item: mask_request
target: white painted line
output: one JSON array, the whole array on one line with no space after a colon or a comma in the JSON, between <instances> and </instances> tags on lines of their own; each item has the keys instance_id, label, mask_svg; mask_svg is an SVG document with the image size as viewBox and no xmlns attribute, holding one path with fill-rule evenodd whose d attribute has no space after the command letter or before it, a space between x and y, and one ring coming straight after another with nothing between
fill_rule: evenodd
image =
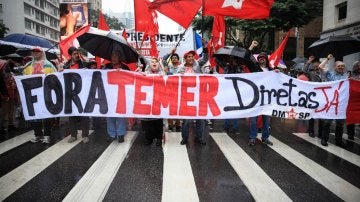
<instances>
[{"instance_id":1,"label":"white painted line","mask_svg":"<svg viewBox=\"0 0 360 202\"><path fill-rule=\"evenodd\" d=\"M335 155L360 167L360 156L359 156L340 147L334 145L328 142L328 146L322 146L321 143L321 139L317 138L318 137L313 138L309 136L308 137L308 133L292 133L295 135L317 146Z\"/></svg>"},{"instance_id":2,"label":"white painted line","mask_svg":"<svg viewBox=\"0 0 360 202\"><path fill-rule=\"evenodd\" d=\"M254 197L255 201L292 201L282 190L247 154L243 149L238 145L225 133L212 133L210 134L220 148L221 150L240 178L246 186L253 197Z\"/></svg>"},{"instance_id":3,"label":"white painted line","mask_svg":"<svg viewBox=\"0 0 360 202\"><path fill-rule=\"evenodd\" d=\"M72 189L64 199L63 201L102 201L104 198L108 190L111 183L127 155L127 154L136 138L136 132L132 131L128 131L125 137L125 142L119 144L117 141L113 141L108 147L89 169L76 185Z\"/></svg>"},{"instance_id":4,"label":"white painted line","mask_svg":"<svg viewBox=\"0 0 360 202\"><path fill-rule=\"evenodd\" d=\"M72 143L68 143L68 136L60 141L31 159L7 174L0 178L0 202L6 198L30 180L41 172L58 159L67 152L78 144L83 139L79 139ZM80 130L78 136L81 136L81 132ZM91 134L94 131L90 131ZM42 144L40 143L34 143L37 144Z\"/></svg>"},{"instance_id":5,"label":"white painted line","mask_svg":"<svg viewBox=\"0 0 360 202\"><path fill-rule=\"evenodd\" d=\"M1 143L0 144L0 154L2 154L12 149L29 141L34 137L34 131L32 130L30 131L29 131L20 135L16 136L13 138L8 140Z\"/></svg>"},{"instance_id":6,"label":"white painted line","mask_svg":"<svg viewBox=\"0 0 360 202\"><path fill-rule=\"evenodd\" d=\"M191 201L199 201L198 195L195 182L193 175L191 166L187 151L186 145L180 145L181 137L181 133L176 133L172 132L165 134L166 138L166 142L163 148L164 154L163 184L162 197L162 201L166 202L169 201Z\"/></svg>"},{"instance_id":7,"label":"white painted line","mask_svg":"<svg viewBox=\"0 0 360 202\"><path fill-rule=\"evenodd\" d=\"M272 142L273 141L274 145L269 148L271 148L289 161L311 177L317 181L326 188L345 201L359 201L360 195L360 189L348 182L328 170L300 153L273 137L271 137Z\"/></svg>"}]
</instances>

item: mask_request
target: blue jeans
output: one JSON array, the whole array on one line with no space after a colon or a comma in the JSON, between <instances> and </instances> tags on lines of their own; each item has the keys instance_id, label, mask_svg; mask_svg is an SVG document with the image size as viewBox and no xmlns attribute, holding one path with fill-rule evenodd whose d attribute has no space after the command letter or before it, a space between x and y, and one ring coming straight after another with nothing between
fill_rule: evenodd
<instances>
[{"instance_id":1,"label":"blue jeans","mask_svg":"<svg viewBox=\"0 0 360 202\"><path fill-rule=\"evenodd\" d=\"M107 117L107 131L109 136L114 138L117 136L124 136L126 132L126 124L127 122L125 118L113 117Z\"/></svg>"},{"instance_id":2,"label":"blue jeans","mask_svg":"<svg viewBox=\"0 0 360 202\"><path fill-rule=\"evenodd\" d=\"M265 115L262 115L262 138L260 139L265 139L269 138L270 134L269 128L270 126L270 117ZM250 129L249 138L252 139L256 139L258 130L257 123L257 117L250 117Z\"/></svg>"},{"instance_id":3,"label":"blue jeans","mask_svg":"<svg viewBox=\"0 0 360 202\"><path fill-rule=\"evenodd\" d=\"M236 130L238 129L238 119L226 119L224 124L224 128L225 130L230 129L231 125L233 129Z\"/></svg>"},{"instance_id":4,"label":"blue jeans","mask_svg":"<svg viewBox=\"0 0 360 202\"><path fill-rule=\"evenodd\" d=\"M186 119L184 121L183 119L182 130L182 138L186 140L188 139L190 127L190 123L191 125L193 121L194 120ZM196 138L200 139L202 136L205 125L205 120L201 120L197 119L196 122Z\"/></svg>"}]
</instances>

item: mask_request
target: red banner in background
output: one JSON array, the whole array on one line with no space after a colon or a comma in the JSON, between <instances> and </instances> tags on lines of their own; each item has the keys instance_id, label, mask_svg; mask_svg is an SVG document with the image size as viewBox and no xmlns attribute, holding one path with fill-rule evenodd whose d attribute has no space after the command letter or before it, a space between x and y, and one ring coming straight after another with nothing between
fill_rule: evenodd
<instances>
[{"instance_id":1,"label":"red banner in background","mask_svg":"<svg viewBox=\"0 0 360 202\"><path fill-rule=\"evenodd\" d=\"M360 81L351 79L349 79L350 85L349 94L349 98L347 110L346 115L346 124L351 124L360 123Z\"/></svg>"}]
</instances>

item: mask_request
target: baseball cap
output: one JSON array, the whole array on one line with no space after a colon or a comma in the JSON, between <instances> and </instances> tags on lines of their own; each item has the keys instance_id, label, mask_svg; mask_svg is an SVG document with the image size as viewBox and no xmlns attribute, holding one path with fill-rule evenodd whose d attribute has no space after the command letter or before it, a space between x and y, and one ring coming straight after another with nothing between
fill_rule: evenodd
<instances>
[{"instance_id":1,"label":"baseball cap","mask_svg":"<svg viewBox=\"0 0 360 202\"><path fill-rule=\"evenodd\" d=\"M38 46L33 46L35 47L31 48L31 51L41 51L42 53L43 49L42 48Z\"/></svg>"},{"instance_id":2,"label":"baseball cap","mask_svg":"<svg viewBox=\"0 0 360 202\"><path fill-rule=\"evenodd\" d=\"M193 54L191 55L195 56L198 54L193 50L186 52L183 57L186 58L189 54Z\"/></svg>"}]
</instances>

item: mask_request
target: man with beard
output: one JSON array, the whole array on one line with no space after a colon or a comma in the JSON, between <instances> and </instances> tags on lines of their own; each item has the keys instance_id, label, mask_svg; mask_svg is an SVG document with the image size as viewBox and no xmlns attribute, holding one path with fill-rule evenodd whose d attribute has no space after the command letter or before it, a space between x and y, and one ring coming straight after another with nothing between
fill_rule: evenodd
<instances>
[{"instance_id":1,"label":"man with beard","mask_svg":"<svg viewBox=\"0 0 360 202\"><path fill-rule=\"evenodd\" d=\"M71 138L67 142L71 143L77 140L77 123L81 124L82 131L83 143L85 143L89 142L89 137L88 139L89 131L89 127L90 117L72 116L70 117L69 118L69 131L71 135ZM78 49L74 47L70 47L68 50L68 54L69 54L71 58L68 62L64 64L64 69L73 69L71 70L77 69L75 70L85 69L85 67L83 63L80 58L80 54Z\"/></svg>"}]
</instances>

